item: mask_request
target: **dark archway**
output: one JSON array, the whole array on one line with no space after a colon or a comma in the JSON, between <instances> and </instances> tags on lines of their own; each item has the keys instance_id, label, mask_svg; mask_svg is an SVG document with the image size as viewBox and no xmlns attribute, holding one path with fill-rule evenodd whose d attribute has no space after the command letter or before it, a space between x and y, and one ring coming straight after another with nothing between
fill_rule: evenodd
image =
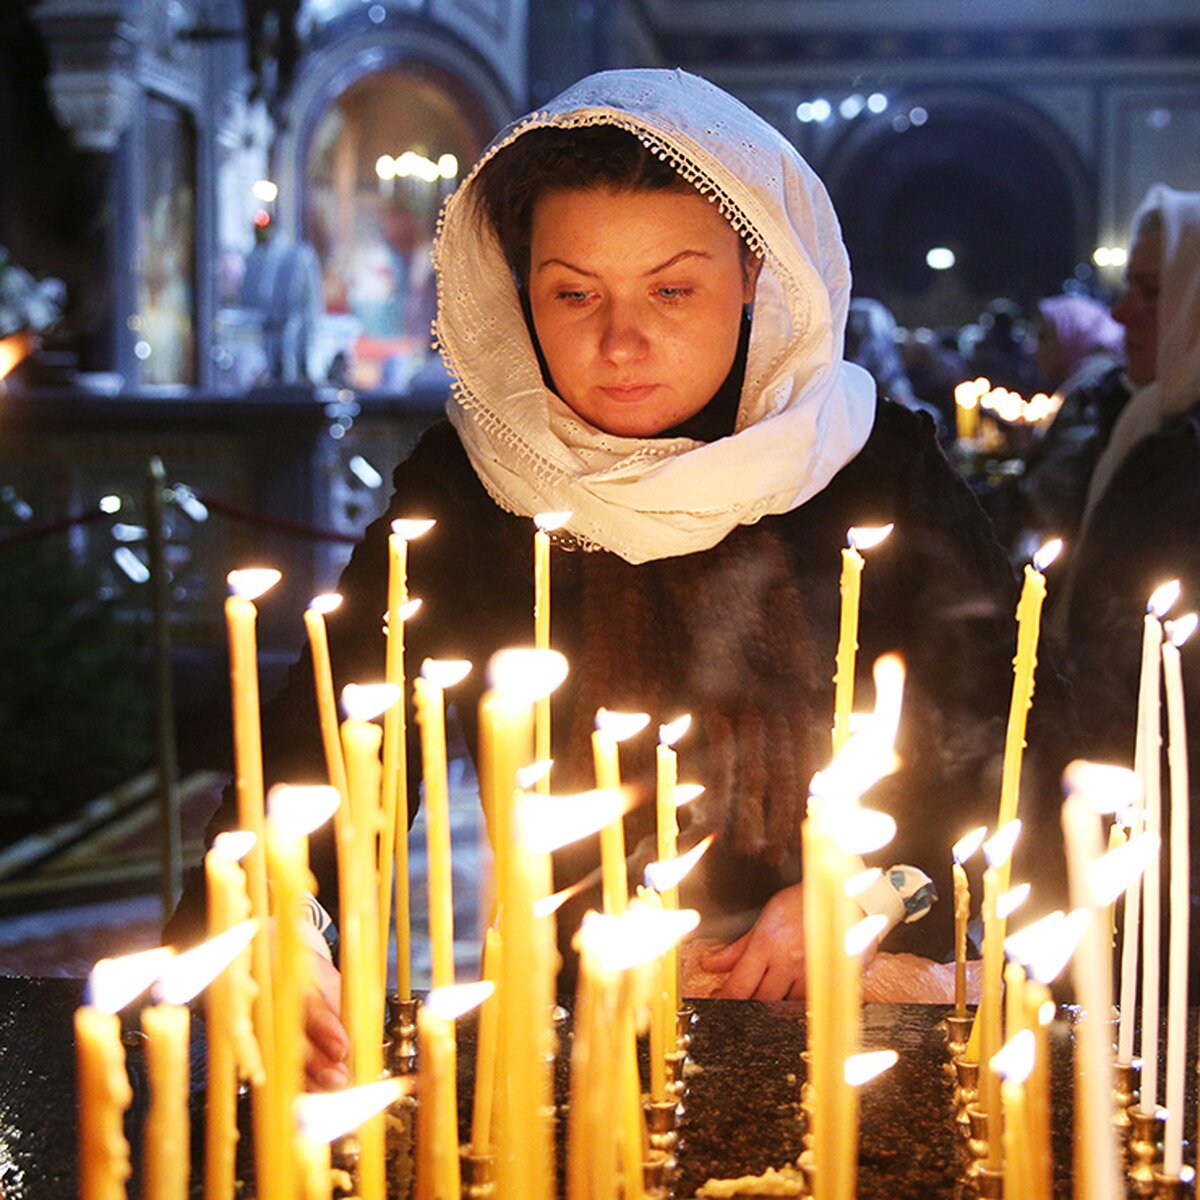
<instances>
[{"instance_id":1,"label":"dark archway","mask_svg":"<svg viewBox=\"0 0 1200 1200\"><path fill-rule=\"evenodd\" d=\"M887 304L904 324L960 324L974 318L990 299L1004 295L1025 304L1058 291L1088 250L1094 222L1083 168L1065 138L1046 119L1012 100L931 94L892 105L885 117L851 132L834 151L824 170L850 251L857 295L872 295ZM956 256L955 267L941 273L926 265L925 253L934 246L948 246ZM917 126L900 117L920 102L928 118Z\"/></svg>"}]
</instances>

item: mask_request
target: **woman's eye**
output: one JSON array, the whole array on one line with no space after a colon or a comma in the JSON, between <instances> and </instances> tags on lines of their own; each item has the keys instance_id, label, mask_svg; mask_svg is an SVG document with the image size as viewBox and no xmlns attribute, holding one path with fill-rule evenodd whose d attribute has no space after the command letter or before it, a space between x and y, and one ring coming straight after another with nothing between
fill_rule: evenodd
<instances>
[{"instance_id":1,"label":"woman's eye","mask_svg":"<svg viewBox=\"0 0 1200 1200\"><path fill-rule=\"evenodd\" d=\"M571 304L585 304L590 297L590 293L583 289L559 289L556 293L556 299Z\"/></svg>"},{"instance_id":2,"label":"woman's eye","mask_svg":"<svg viewBox=\"0 0 1200 1200\"><path fill-rule=\"evenodd\" d=\"M677 301L685 299L693 293L694 288L683 286L665 286L656 289L658 295L665 300L670 301Z\"/></svg>"}]
</instances>

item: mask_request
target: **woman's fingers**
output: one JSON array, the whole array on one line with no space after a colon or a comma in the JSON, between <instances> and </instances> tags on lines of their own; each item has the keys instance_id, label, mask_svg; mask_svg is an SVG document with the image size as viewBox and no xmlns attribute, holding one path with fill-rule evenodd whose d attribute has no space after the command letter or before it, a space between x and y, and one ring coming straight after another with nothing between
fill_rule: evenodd
<instances>
[{"instance_id":1,"label":"woman's fingers","mask_svg":"<svg viewBox=\"0 0 1200 1200\"><path fill-rule=\"evenodd\" d=\"M754 940L751 935L746 935L748 940L746 947L718 994L720 998L741 999L749 999L754 997L768 967L769 963L758 941Z\"/></svg>"},{"instance_id":2,"label":"woman's fingers","mask_svg":"<svg viewBox=\"0 0 1200 1200\"><path fill-rule=\"evenodd\" d=\"M752 929L732 943L710 951L701 956L699 963L702 970L715 974L731 971L741 959L753 933Z\"/></svg>"},{"instance_id":3,"label":"woman's fingers","mask_svg":"<svg viewBox=\"0 0 1200 1200\"><path fill-rule=\"evenodd\" d=\"M320 1090L332 1090L346 1086L349 1082L349 1074L346 1062L350 1048L349 1038L327 993L337 999L337 987L329 988L330 978L322 978L325 973L317 971L316 985L307 995L305 1029L308 1045L306 1072L309 1087ZM330 965L329 969L335 982L338 972Z\"/></svg>"}]
</instances>

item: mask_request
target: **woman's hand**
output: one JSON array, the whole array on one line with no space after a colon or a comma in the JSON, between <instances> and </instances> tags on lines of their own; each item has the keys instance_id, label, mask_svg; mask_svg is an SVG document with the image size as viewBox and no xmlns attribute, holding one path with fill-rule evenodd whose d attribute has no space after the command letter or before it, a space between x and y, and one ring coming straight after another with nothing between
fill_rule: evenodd
<instances>
[{"instance_id":1,"label":"woman's hand","mask_svg":"<svg viewBox=\"0 0 1200 1200\"><path fill-rule=\"evenodd\" d=\"M735 942L705 955L699 962L704 971L729 974L718 995L723 998L770 1000L803 997L805 988L805 964L802 884L784 888L773 896L761 911L753 927Z\"/></svg>"},{"instance_id":2,"label":"woman's hand","mask_svg":"<svg viewBox=\"0 0 1200 1200\"><path fill-rule=\"evenodd\" d=\"M350 1047L349 1038L340 1019L340 973L328 958L314 950L312 956L313 984L306 999L306 1032L308 1047L306 1066L306 1084L309 1091L327 1091L345 1087L349 1082L349 1072L346 1063Z\"/></svg>"}]
</instances>

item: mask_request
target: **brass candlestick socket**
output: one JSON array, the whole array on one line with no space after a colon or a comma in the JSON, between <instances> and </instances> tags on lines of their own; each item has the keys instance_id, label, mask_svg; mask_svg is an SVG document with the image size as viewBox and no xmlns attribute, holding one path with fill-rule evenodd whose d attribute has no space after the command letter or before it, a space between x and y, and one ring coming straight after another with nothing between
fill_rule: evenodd
<instances>
[{"instance_id":1,"label":"brass candlestick socket","mask_svg":"<svg viewBox=\"0 0 1200 1200\"><path fill-rule=\"evenodd\" d=\"M1129 1178L1133 1189L1138 1195L1151 1196L1155 1194L1155 1177L1160 1162L1162 1139L1166 1118L1160 1109L1151 1114L1135 1108L1131 1113L1131 1125L1129 1143Z\"/></svg>"},{"instance_id":2,"label":"brass candlestick socket","mask_svg":"<svg viewBox=\"0 0 1200 1200\"><path fill-rule=\"evenodd\" d=\"M647 1101L646 1111L648 1135L651 1148L665 1153L673 1166L674 1154L678 1141L679 1106L675 1099L660 1101Z\"/></svg>"},{"instance_id":3,"label":"brass candlestick socket","mask_svg":"<svg viewBox=\"0 0 1200 1200\"><path fill-rule=\"evenodd\" d=\"M974 1020L973 1015L958 1016L951 1014L945 1018L947 1037L947 1047L950 1059L954 1060L960 1057L965 1050L969 1039Z\"/></svg>"},{"instance_id":4,"label":"brass candlestick socket","mask_svg":"<svg viewBox=\"0 0 1200 1200\"><path fill-rule=\"evenodd\" d=\"M975 1195L982 1200L1001 1200L1004 1194L1004 1172L979 1165L970 1178Z\"/></svg>"},{"instance_id":5,"label":"brass candlestick socket","mask_svg":"<svg viewBox=\"0 0 1200 1200\"><path fill-rule=\"evenodd\" d=\"M1184 1200L1192 1194L1195 1177L1195 1172L1189 1167L1185 1166L1180 1175L1165 1175L1158 1172L1154 1172L1154 1200Z\"/></svg>"},{"instance_id":6,"label":"brass candlestick socket","mask_svg":"<svg viewBox=\"0 0 1200 1200\"><path fill-rule=\"evenodd\" d=\"M662 1151L651 1149L647 1158L643 1164L643 1183L646 1200L668 1200L671 1196L671 1173L674 1163L672 1159Z\"/></svg>"},{"instance_id":7,"label":"brass candlestick socket","mask_svg":"<svg viewBox=\"0 0 1200 1200\"><path fill-rule=\"evenodd\" d=\"M954 1099L960 1132L965 1136L969 1136L969 1123L966 1111L978 1101L978 1083L979 1065L959 1058L954 1060L954 1068L956 1076Z\"/></svg>"},{"instance_id":8,"label":"brass candlestick socket","mask_svg":"<svg viewBox=\"0 0 1200 1200\"><path fill-rule=\"evenodd\" d=\"M966 1146L969 1154L975 1164L986 1158L989 1150L989 1130L990 1124L989 1115L973 1104L967 1110L969 1129ZM977 1173L978 1167L973 1165L971 1172L973 1175Z\"/></svg>"},{"instance_id":9,"label":"brass candlestick socket","mask_svg":"<svg viewBox=\"0 0 1200 1200\"><path fill-rule=\"evenodd\" d=\"M689 1049L692 1041L692 1027L696 1018L696 1012L695 1008L684 1003L676 1012L676 1032L677 1048L685 1052Z\"/></svg>"},{"instance_id":10,"label":"brass candlestick socket","mask_svg":"<svg viewBox=\"0 0 1200 1200\"><path fill-rule=\"evenodd\" d=\"M1114 1089L1113 1093L1115 1109L1113 1120L1114 1128L1122 1132L1127 1132L1131 1126L1131 1111L1140 1101L1140 1062L1133 1062L1126 1064L1117 1062L1114 1067Z\"/></svg>"},{"instance_id":11,"label":"brass candlestick socket","mask_svg":"<svg viewBox=\"0 0 1200 1200\"><path fill-rule=\"evenodd\" d=\"M409 1074L416 1070L417 1048L417 1013L421 1000L416 997L402 999L395 995L388 995L387 1000L388 1017L386 1031L391 1043L387 1060L393 1074Z\"/></svg>"},{"instance_id":12,"label":"brass candlestick socket","mask_svg":"<svg viewBox=\"0 0 1200 1200\"><path fill-rule=\"evenodd\" d=\"M686 1091L685 1065L687 1057L685 1052L678 1051L666 1054L666 1084L668 1095L674 1095L680 1108L683 1107Z\"/></svg>"},{"instance_id":13,"label":"brass candlestick socket","mask_svg":"<svg viewBox=\"0 0 1200 1200\"><path fill-rule=\"evenodd\" d=\"M495 1192L495 1155L487 1151L478 1154L472 1145L465 1145L460 1148L463 1200L491 1200Z\"/></svg>"}]
</instances>

